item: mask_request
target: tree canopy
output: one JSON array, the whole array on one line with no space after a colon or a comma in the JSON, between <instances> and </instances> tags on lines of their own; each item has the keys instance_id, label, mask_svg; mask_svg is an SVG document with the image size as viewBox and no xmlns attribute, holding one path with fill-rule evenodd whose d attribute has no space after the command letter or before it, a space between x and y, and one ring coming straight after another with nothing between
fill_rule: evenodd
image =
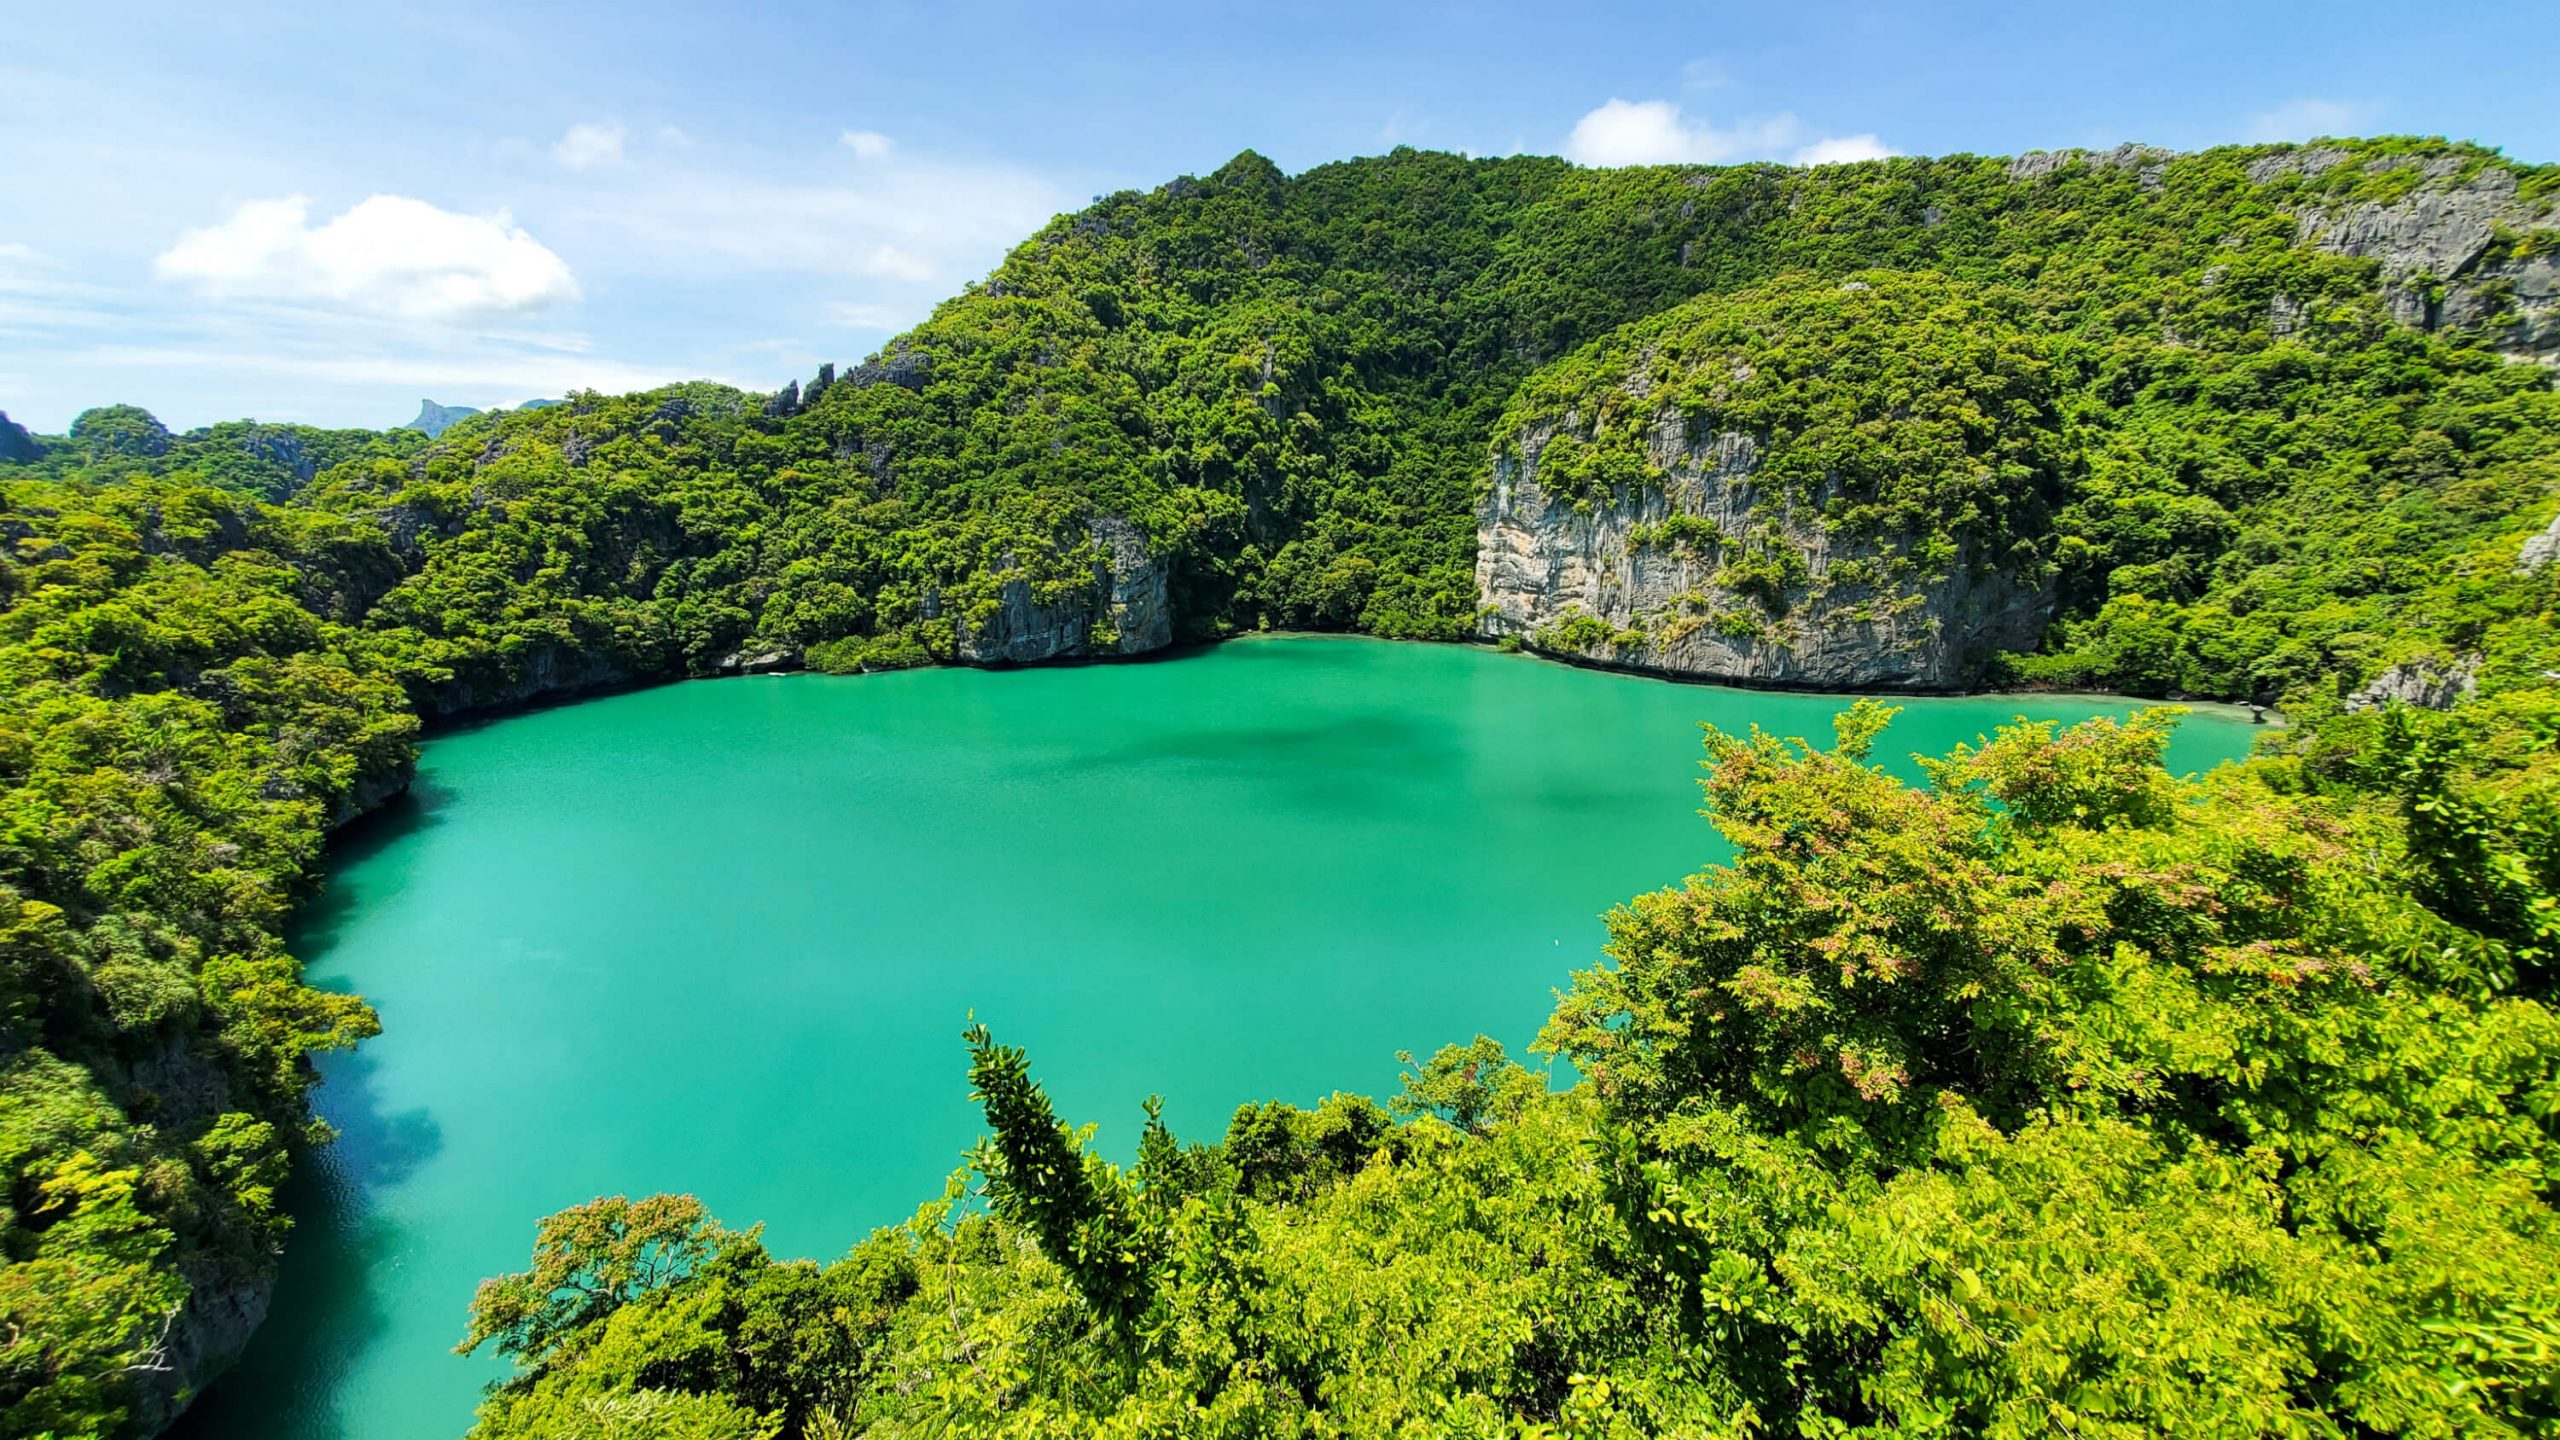
<instances>
[{"instance_id":1,"label":"tree canopy","mask_svg":"<svg viewBox=\"0 0 2560 1440\"><path fill-rule=\"evenodd\" d=\"M1246 1108L1216 1146L1151 1131L1134 1169L1105 1166L1048 1109L1021 1057L981 1036L973 1075L995 1133L964 1190L827 1267L784 1262L674 1201L562 1223L530 1272L484 1297L474 1335L526 1367L483 1417L487 1433L835 1434L824 1427L1293 1431L2536 1433L2554 1420L2551 1147L2560 568L2519 563L2560 499L2560 401L2544 368L2508 361L2526 319L2514 291L2323 247L2325 216L2476 184L2545 215L2560 172L2437 140L2206 151L1611 170L1402 151L1285 176L1258 155L1059 218L869 361L761 396L705 382L466 418L438 437L239 422L178 433L131 405L86 411L64 436L0 435L0 1430L125 1435L166 1413L168 1337L196 1295L265 1283L287 1226L275 1190L310 1121L311 1054L375 1033L363 1001L306 987L282 927L319 882L326 831L405 785L425 725L585 688L720 673L768 655L844 672L943 661L1017 594L1061 604L1094 591L1109 521L1162 565L1180 637L1286 625L1445 640L1473 633L1476 501L1527 427L1572 434L1556 473L1591 492L1650 483L1638 438L1664 422L1746 433L1826 527L1898 537L1914 571L1982 558L2052 586L2055 622L2032 650L1986 658L1983 681L2281 700L2301 724L2254 766L2192 785L2157 773L2163 719L1985 737L1908 790L1866 764L1885 717L1854 709L1830 748L1712 735L1709 801L1737 859L1624 909L1546 1032L1583 1081L1560 1095L1480 1045L1417 1061L1404 1097ZM2397 665L2463 678L2473 697L2444 714L2346 703ZM2551 242L2523 221L2493 239L2499 265ZM1729 540L1686 526L1648 538L1701 549ZM1738 587L1785 557L1734 556Z\"/></svg>"}]
</instances>

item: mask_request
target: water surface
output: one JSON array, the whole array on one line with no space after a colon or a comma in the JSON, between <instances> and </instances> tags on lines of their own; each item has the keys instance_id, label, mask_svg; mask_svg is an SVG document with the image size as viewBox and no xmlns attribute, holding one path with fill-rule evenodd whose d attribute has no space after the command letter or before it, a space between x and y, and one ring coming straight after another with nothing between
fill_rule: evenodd
<instances>
[{"instance_id":1,"label":"water surface","mask_svg":"<svg viewBox=\"0 0 2560 1440\"><path fill-rule=\"evenodd\" d=\"M267 1327L179 1431L191 1440L406 1440L459 1435L496 1364L450 1355L477 1280L524 1264L537 1218L604 1193L690 1190L732 1225L762 1220L777 1254L831 1257L930 1198L976 1133L958 1035L971 1011L1029 1054L1059 1107L1125 1159L1152 1091L1178 1134L1213 1140L1239 1102L1395 1088L1395 1053L1487 1033L1524 1048L1573 966L1592 963L1609 905L1723 856L1697 807L1698 722L1825 737L1842 699L1673 685L1464 648L1277 636L1149 663L1019 671L748 679L676 685L496 722L427 745L415 794L345 843L297 941L316 983L369 996L386 1030L358 1054L330 1058L316 1104L343 1136L291 1189L296 1229ZM1935 753L2017 715L2068 720L2131 707L2088 697L1911 700L1877 754ZM2180 732L2172 766L2194 769L2243 753L2252 731L2226 714L2198 714Z\"/></svg>"}]
</instances>

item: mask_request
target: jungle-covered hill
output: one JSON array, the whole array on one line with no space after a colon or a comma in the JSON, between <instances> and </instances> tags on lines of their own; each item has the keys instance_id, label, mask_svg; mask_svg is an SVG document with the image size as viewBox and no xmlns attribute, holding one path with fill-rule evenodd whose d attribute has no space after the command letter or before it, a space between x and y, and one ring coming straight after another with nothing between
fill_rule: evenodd
<instances>
[{"instance_id":1,"label":"jungle-covered hill","mask_svg":"<svg viewBox=\"0 0 2560 1440\"><path fill-rule=\"evenodd\" d=\"M588 687L797 664L832 669L1111 653L1274 625L1450 640L1480 633L1479 506L1529 434L1563 504L1601 509L1664 484L1653 434L1744 437L1785 524L1731 532L1667 514L1641 543L1699 568L1698 603L1641 634L1567 622L1529 641L1608 664L1681 622L1746 633L1857 595L1806 591L1806 547L1873 539L1872 587L1976 575L2047 606L2017 646L1962 657L1973 678L2283 700L2302 720L2279 757L2192 788L2156 775L2157 727L2004 736L1912 793L1863 768L1872 713L1819 755L1720 739L1711 799L1741 859L1620 915L1610 962L1577 978L1548 1035L1588 1083L1547 1098L1486 1054L1419 1068L1405 1126L1362 1104L1255 1110L1214 1150L1155 1139L1134 1181L1070 1154L1007 1051L978 1042L994 1218L935 1215L825 1271L777 1263L679 1204L564 1220L532 1276L483 1300L477 1329L527 1364L492 1434L827 1434L826 1427L1295 1433L1558 1427L1569 1431L2531 1433L2556 1421L2554 891L2552 516L2560 496L2555 170L2433 140L1612 172L1404 151L1285 176L1257 156L1061 218L868 362L763 396L703 384L463 419L440 437L242 423L175 435L128 405L87 412L60 438L0 428L0 1421L8 1434L125 1434L154 1428L236 1348L264 1304L315 1051L372 1033L361 1002L304 988L281 927L318 879L325 830L401 787L423 722ZM672 1284L597 1271L617 1243L675 1256ZM2346 708L2391 693L2452 709Z\"/></svg>"}]
</instances>

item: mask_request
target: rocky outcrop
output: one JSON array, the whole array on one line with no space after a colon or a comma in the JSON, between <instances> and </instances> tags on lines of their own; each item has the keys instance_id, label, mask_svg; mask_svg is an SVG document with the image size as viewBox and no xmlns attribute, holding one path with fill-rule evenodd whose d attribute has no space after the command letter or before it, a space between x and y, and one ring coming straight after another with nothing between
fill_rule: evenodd
<instances>
[{"instance_id":1,"label":"rocky outcrop","mask_svg":"<svg viewBox=\"0 0 2560 1440\"><path fill-rule=\"evenodd\" d=\"M421 399L419 415L400 428L416 430L432 438L439 437L453 425L480 412L475 407L445 406L428 399Z\"/></svg>"},{"instance_id":2,"label":"rocky outcrop","mask_svg":"<svg viewBox=\"0 0 2560 1440\"><path fill-rule=\"evenodd\" d=\"M268 1308L275 1277L274 1266L259 1257L271 1240L260 1232L244 1233L233 1221L217 1221L225 1238L177 1263L187 1288L185 1301L160 1318L147 1344L129 1369L136 1432L149 1435L167 1427L202 1389L239 1357ZM239 1110L243 1102L230 1067L203 1037L173 1027L158 1034L157 1043L129 1056L111 1072L114 1088L127 1106L146 1110L166 1135L195 1135L220 1115Z\"/></svg>"},{"instance_id":3,"label":"rocky outcrop","mask_svg":"<svg viewBox=\"0 0 2560 1440\"><path fill-rule=\"evenodd\" d=\"M626 685L644 678L618 656L561 645L546 645L531 652L504 678L483 678L466 672L436 689L420 710L429 721L450 719L474 712L505 710L554 696Z\"/></svg>"},{"instance_id":4,"label":"rocky outcrop","mask_svg":"<svg viewBox=\"0 0 2560 1440\"><path fill-rule=\"evenodd\" d=\"M2560 365L2560 201L2529 201L2519 194L2515 174L2498 165L2481 166L2466 177L2462 156L2402 160L2420 170L2418 186L2396 201L2370 200L2304 212L2296 219L2303 242L2332 253L2376 260L2381 264L2385 303L2395 320L2425 330L2478 328L2491 344L2513 357ZM2294 152L2306 173L2316 173L2317 152Z\"/></svg>"},{"instance_id":5,"label":"rocky outcrop","mask_svg":"<svg viewBox=\"0 0 2560 1440\"><path fill-rule=\"evenodd\" d=\"M2418 328L2468 330L2509 356L2560 366L2560 201L2523 198L2514 172L2475 153L2382 156L2364 162L2364 174L2379 176L2406 169L2414 182L2400 197L2331 203L2309 198L2294 213L2301 242L2323 251L2380 262L2385 306L2397 321ZM2033 183L2075 167L2131 169L2145 188L2159 188L2177 155L2145 146L2123 145L2106 151L2068 150L2020 154L2004 170L2012 181ZM2244 172L2258 185L2319 177L2356 159L2359 152L2338 144L2277 149L2250 159ZM2300 328L2303 305L2298 297L2278 294L2269 311L2270 330L2282 336Z\"/></svg>"},{"instance_id":6,"label":"rocky outcrop","mask_svg":"<svg viewBox=\"0 0 2560 1440\"><path fill-rule=\"evenodd\" d=\"M893 340L873 359L846 372L842 378L843 383L858 388L879 384L888 384L911 390L922 390L931 377L931 357L907 337L902 336Z\"/></svg>"},{"instance_id":7,"label":"rocky outcrop","mask_svg":"<svg viewBox=\"0 0 2560 1440\"><path fill-rule=\"evenodd\" d=\"M1755 483L1759 447L1742 433L1715 433L1692 442L1679 415L1667 413L1653 428L1647 452L1662 481L1581 504L1549 494L1538 479L1538 455L1559 431L1552 425L1523 434L1517 453L1500 461L1478 514L1477 584L1486 637L1513 637L1532 649L1605 666L1681 677L1780 687L1930 691L1962 688L1985 653L2032 646L2052 608L2050 593L1977 566L1963 553L1930 578L1894 543L1850 540L1831 533L1812 508L1789 505ZM1788 553L1793 561L1773 567L1766 557Z\"/></svg>"},{"instance_id":8,"label":"rocky outcrop","mask_svg":"<svg viewBox=\"0 0 2560 1440\"><path fill-rule=\"evenodd\" d=\"M2373 709L2395 702L2425 709L2444 710L2473 695L2477 688L2477 673L2482 657L2473 653L2448 663L2429 661L2408 662L2388 668L2362 688L2344 698L2344 708L2351 711Z\"/></svg>"},{"instance_id":9,"label":"rocky outcrop","mask_svg":"<svg viewBox=\"0 0 2560 1440\"><path fill-rule=\"evenodd\" d=\"M2560 557L2560 517L2556 517L2545 530L2527 539L2521 547L2515 573L2522 575L2536 574Z\"/></svg>"},{"instance_id":10,"label":"rocky outcrop","mask_svg":"<svg viewBox=\"0 0 2560 1440\"><path fill-rule=\"evenodd\" d=\"M1172 639L1167 564L1151 553L1141 532L1125 520L1106 516L1092 522L1088 530L1095 549L1092 583L1044 602L1016 561L1003 579L994 615L972 628L962 615L951 616L957 659L972 665L1016 665L1063 659L1139 654L1165 647ZM939 609L939 596L929 599L928 615Z\"/></svg>"},{"instance_id":11,"label":"rocky outcrop","mask_svg":"<svg viewBox=\"0 0 2560 1440\"><path fill-rule=\"evenodd\" d=\"M360 775L349 791L333 807L325 823L327 828L333 831L377 809L408 790L415 780L415 759L411 758L394 769L376 774Z\"/></svg>"},{"instance_id":12,"label":"rocky outcrop","mask_svg":"<svg viewBox=\"0 0 2560 1440\"><path fill-rule=\"evenodd\" d=\"M803 661L802 652L790 646L762 649L742 649L723 656L714 665L715 673L722 675L751 675L781 673L801 668Z\"/></svg>"},{"instance_id":13,"label":"rocky outcrop","mask_svg":"<svg viewBox=\"0 0 2560 1440\"><path fill-rule=\"evenodd\" d=\"M2076 165L2136 170L2139 181L2147 188L2157 188L2168 162L2177 158L2175 152L2147 145L2127 143L2102 151L2079 149L2027 152L2011 159L2004 170L2010 180L2035 180Z\"/></svg>"},{"instance_id":14,"label":"rocky outcrop","mask_svg":"<svg viewBox=\"0 0 2560 1440\"><path fill-rule=\"evenodd\" d=\"M305 432L294 426L265 426L252 424L239 437L239 450L253 460L282 472L272 492L279 498L289 496L311 481L321 468L320 459L305 443Z\"/></svg>"},{"instance_id":15,"label":"rocky outcrop","mask_svg":"<svg viewBox=\"0 0 2560 1440\"><path fill-rule=\"evenodd\" d=\"M191 1276L187 1300L172 1317L135 1372L134 1427L139 1434L154 1435L171 1425L201 1391L236 1360L267 1313L273 1292L272 1273L253 1279Z\"/></svg>"},{"instance_id":16,"label":"rocky outcrop","mask_svg":"<svg viewBox=\"0 0 2560 1440\"><path fill-rule=\"evenodd\" d=\"M5 411L0 411L0 463L16 463L31 462L42 457L43 447L26 428L9 419Z\"/></svg>"}]
</instances>

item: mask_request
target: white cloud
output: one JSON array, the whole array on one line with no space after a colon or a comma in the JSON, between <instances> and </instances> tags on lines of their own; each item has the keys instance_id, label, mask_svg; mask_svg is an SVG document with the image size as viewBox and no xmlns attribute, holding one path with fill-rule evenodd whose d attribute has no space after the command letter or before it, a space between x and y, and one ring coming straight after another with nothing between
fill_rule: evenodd
<instances>
[{"instance_id":1,"label":"white cloud","mask_svg":"<svg viewBox=\"0 0 2560 1440\"><path fill-rule=\"evenodd\" d=\"M1724 128L1687 117L1676 103L1662 100L1635 102L1614 98L1580 118L1565 142L1564 155L1578 163L1593 166L1661 164L1714 164L1784 158L1798 164L1821 164L1894 155L1874 134L1839 137L1812 136L1792 113L1746 119Z\"/></svg>"},{"instance_id":2,"label":"white cloud","mask_svg":"<svg viewBox=\"0 0 2560 1440\"><path fill-rule=\"evenodd\" d=\"M853 268L862 273L889 279L920 282L933 278L936 269L930 262L891 245L881 244L854 258Z\"/></svg>"},{"instance_id":3,"label":"white cloud","mask_svg":"<svg viewBox=\"0 0 2560 1440\"><path fill-rule=\"evenodd\" d=\"M624 147L628 132L620 122L586 122L572 125L551 148L551 155L556 163L567 169L582 170L625 163Z\"/></svg>"},{"instance_id":4,"label":"white cloud","mask_svg":"<svg viewBox=\"0 0 2560 1440\"><path fill-rule=\"evenodd\" d=\"M1801 147L1791 157L1794 163L1807 166L1846 163L1889 158L1901 153L1884 145L1874 133L1863 133L1856 135L1826 138Z\"/></svg>"},{"instance_id":5,"label":"white cloud","mask_svg":"<svg viewBox=\"0 0 2560 1440\"><path fill-rule=\"evenodd\" d=\"M316 228L310 224L308 199L299 196L241 204L226 222L188 231L155 261L155 273L221 298L325 303L415 319L460 320L531 310L578 298L579 288L566 263L504 214L469 216L403 196L375 195Z\"/></svg>"},{"instance_id":6,"label":"white cloud","mask_svg":"<svg viewBox=\"0 0 2560 1440\"><path fill-rule=\"evenodd\" d=\"M888 136L877 131L848 129L842 132L839 142L859 158L870 159L885 157L895 148L893 140Z\"/></svg>"},{"instance_id":7,"label":"white cloud","mask_svg":"<svg viewBox=\"0 0 2560 1440\"><path fill-rule=\"evenodd\" d=\"M2244 129L2244 138L2253 142L2305 141L2319 137L2350 135L2370 124L2374 107L2365 104L2316 98L2301 98L2249 116Z\"/></svg>"}]
</instances>

